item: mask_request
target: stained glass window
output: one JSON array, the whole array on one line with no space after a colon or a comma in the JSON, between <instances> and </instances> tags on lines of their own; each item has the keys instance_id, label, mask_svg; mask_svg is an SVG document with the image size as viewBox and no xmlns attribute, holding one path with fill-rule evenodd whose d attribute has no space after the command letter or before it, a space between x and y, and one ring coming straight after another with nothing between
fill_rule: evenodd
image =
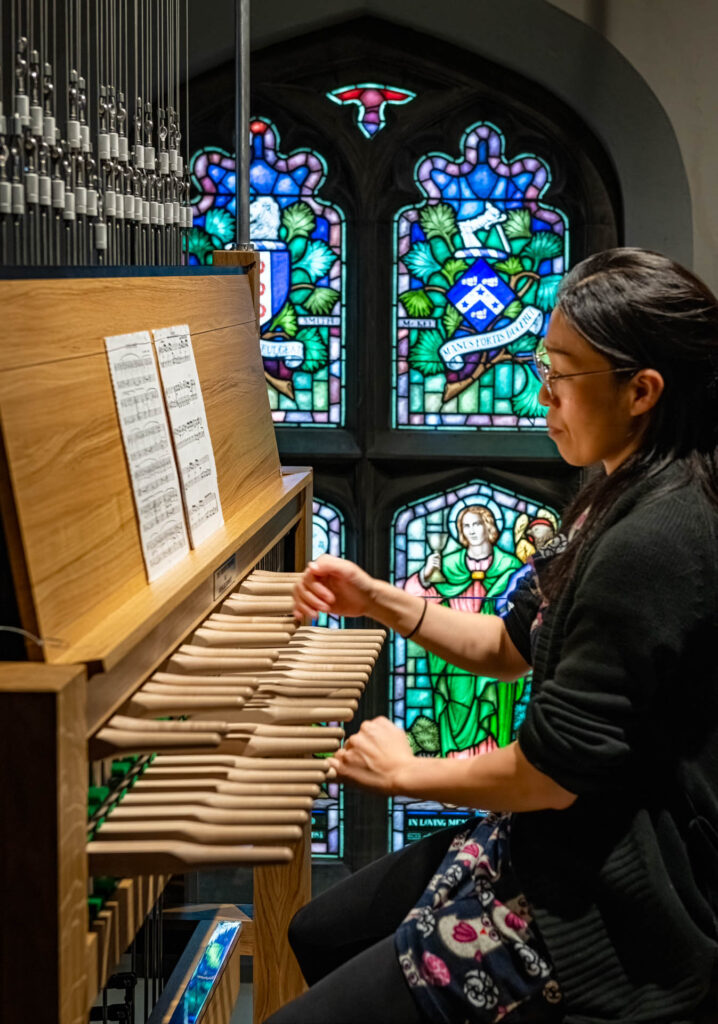
<instances>
[{"instance_id":1,"label":"stained glass window","mask_svg":"<svg viewBox=\"0 0 718 1024\"><path fill-rule=\"evenodd\" d=\"M575 480L547 464L553 454L544 442L545 410L538 405L539 381L530 362L566 268L589 252L620 242L620 185L599 142L556 97L448 44L413 33L409 63L401 28L360 19L258 50L253 65L254 92L263 100L252 128L252 234L262 261L262 339L270 396L283 461L315 463L330 495L352 494L360 559L371 573L414 587L434 544L445 559L459 550L448 513L469 492L436 493L436 458L466 457L471 443L505 483L519 462L535 481L511 494L462 474L478 505L496 504L503 521L495 544L523 564L534 540L554 529L555 514L529 498L550 476L556 505L571 494ZM513 688L474 677L478 707L454 708L468 680L431 661L421 647L387 637L387 651L372 673L371 710L364 700L362 714L385 713L407 728L419 756L456 755L503 739L519 724L529 698L530 679ZM314 809L313 856L362 862L463 815L463 810L396 800L389 822L383 802L357 791L348 798L345 817L335 789ZM233 242L235 167L224 109L229 80L224 70L200 83L205 99L195 138L208 146L193 159L195 217L190 258L203 263L211 251ZM362 263L385 227L389 211L391 240L378 258L387 288L380 288ZM315 519L315 551L335 550L334 511L330 507ZM431 445L408 443L411 430L436 432ZM446 601L471 600L462 584ZM487 610L505 595L482 595ZM424 578L440 597L442 581ZM401 502L390 531L383 527Z\"/></svg>"},{"instance_id":2,"label":"stained glass window","mask_svg":"<svg viewBox=\"0 0 718 1024\"><path fill-rule=\"evenodd\" d=\"M286 156L280 152L277 128L265 118L251 121L250 208L250 236L260 255L260 339L273 419L283 426L336 426L344 424L345 229L342 210L318 196L328 169L321 155L310 149L298 149ZM213 249L229 247L233 240L236 199L235 157L217 147L198 150L191 162L192 183L195 190L193 225L188 242L190 263L209 263Z\"/></svg>"},{"instance_id":3,"label":"stained glass window","mask_svg":"<svg viewBox=\"0 0 718 1024\"><path fill-rule=\"evenodd\" d=\"M324 554L329 554L339 557L345 557L345 528L342 514L338 509L329 503L314 499L313 504L313 523L312 556L315 560ZM339 627L344 625L343 617L321 613L315 624L321 626Z\"/></svg>"},{"instance_id":4,"label":"stained glass window","mask_svg":"<svg viewBox=\"0 0 718 1024\"><path fill-rule=\"evenodd\" d=\"M362 83L338 88L327 93L327 98L341 105L351 104L357 107L357 126L366 139L372 139L386 124L386 105L403 105L416 98L416 93L408 90L375 83Z\"/></svg>"},{"instance_id":5,"label":"stained glass window","mask_svg":"<svg viewBox=\"0 0 718 1024\"><path fill-rule=\"evenodd\" d=\"M392 579L397 585L424 598L464 611L504 615L508 609L511 593L530 568L527 560L556 533L559 524L555 511L505 489L474 480L457 489L435 494L402 508L395 515L392 527ZM480 754L511 742L524 714L530 688L530 677L506 684L456 668L395 633L391 646L390 706L393 720L406 731L415 754L433 757L464 757ZM462 821L471 811L397 797L391 803L391 840L393 850L442 826Z\"/></svg>"},{"instance_id":6,"label":"stained glass window","mask_svg":"<svg viewBox=\"0 0 718 1024\"><path fill-rule=\"evenodd\" d=\"M526 153L507 160L504 136L490 123L476 123L464 133L457 161L442 153L427 154L416 166L415 183L425 199L400 210L395 218L393 423L398 428L503 429L531 430L544 427L543 409L538 402L539 380L531 365L538 338L545 334L549 314L568 260L568 221L563 212L541 200L552 179L548 165L540 158Z\"/></svg>"},{"instance_id":7,"label":"stained glass window","mask_svg":"<svg viewBox=\"0 0 718 1024\"><path fill-rule=\"evenodd\" d=\"M337 859L342 857L344 842L344 789L338 782L326 782L324 792L314 801L312 813L311 839L312 855L320 859ZM342 513L328 502L315 499L313 503L313 524L312 555L315 559L326 553L341 557L345 556L345 529ZM345 624L341 617L322 613L316 621L318 625L336 628Z\"/></svg>"}]
</instances>

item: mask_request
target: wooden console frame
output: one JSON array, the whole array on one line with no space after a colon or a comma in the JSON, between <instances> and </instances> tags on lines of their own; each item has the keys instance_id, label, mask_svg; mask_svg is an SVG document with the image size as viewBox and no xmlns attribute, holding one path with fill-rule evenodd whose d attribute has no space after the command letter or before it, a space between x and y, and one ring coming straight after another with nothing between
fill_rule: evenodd
<instances>
[{"instance_id":1,"label":"wooden console frame","mask_svg":"<svg viewBox=\"0 0 718 1024\"><path fill-rule=\"evenodd\" d=\"M110 916L90 932L87 917L86 802L88 777L87 740L220 600L213 587L214 572L233 557L232 577L238 580L286 534L294 534L294 569L302 568L311 552L312 471L280 468L259 348L255 304L257 267L251 254L237 253L234 267L215 273L0 280L4 335L0 356L0 505L23 627L48 642L42 647L28 644L29 663L0 665L0 713L9 737L0 747L0 886L5 898L0 932L0 1018L8 1024L85 1024L88 1007L111 966L110 951L127 938L127 922ZM102 338L175 324L189 323L214 448L225 526L155 583L147 584L127 468ZM310 843L308 826L291 864L255 870L255 1021L260 1021L303 989L301 974L286 944L286 926L293 912L310 897ZM123 899L137 911L136 895L156 883L123 882ZM42 977L42 985L25 984L34 976Z\"/></svg>"}]
</instances>

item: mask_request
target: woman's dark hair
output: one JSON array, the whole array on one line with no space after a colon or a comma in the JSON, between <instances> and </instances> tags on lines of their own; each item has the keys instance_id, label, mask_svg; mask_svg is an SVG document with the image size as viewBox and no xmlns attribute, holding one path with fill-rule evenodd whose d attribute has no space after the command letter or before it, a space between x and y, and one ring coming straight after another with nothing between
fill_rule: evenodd
<instances>
[{"instance_id":1,"label":"woman's dark hair","mask_svg":"<svg viewBox=\"0 0 718 1024\"><path fill-rule=\"evenodd\" d=\"M591 256L569 271L560 286L556 306L568 323L616 367L654 368L664 379L664 391L651 412L638 449L610 475L601 472L581 490L563 516L563 529L566 534L579 516L591 506L586 522L574 535L562 553L553 557L541 587L549 601L557 597L573 574L578 557L602 529L606 515L627 487L651 477L673 462L681 462L685 471L672 486L696 478L710 497L718 505L718 301L706 285L686 269L662 254L636 248L615 248ZM615 377L617 387L625 386L628 374Z\"/></svg>"}]
</instances>

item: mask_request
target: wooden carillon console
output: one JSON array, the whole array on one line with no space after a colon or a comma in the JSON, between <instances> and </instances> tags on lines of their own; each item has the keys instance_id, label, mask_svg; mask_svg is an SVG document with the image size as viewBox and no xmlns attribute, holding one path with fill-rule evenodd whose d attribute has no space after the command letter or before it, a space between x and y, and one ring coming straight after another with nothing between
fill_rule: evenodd
<instances>
[{"instance_id":1,"label":"wooden carillon console","mask_svg":"<svg viewBox=\"0 0 718 1024\"><path fill-rule=\"evenodd\" d=\"M291 588L311 551L312 472L280 468L258 346L253 256L239 253L243 266L159 272L159 276L86 276L0 281L3 335L0 357L2 515L21 626L28 632L26 661L5 662L0 669L0 713L4 733L0 756L1 815L0 1018L4 1024L85 1024L91 1006L160 897L172 874L237 865L254 867L254 915L227 934L217 977L198 1020L227 1024L239 987L239 950L254 949L254 1021L259 1022L303 989L301 975L286 942L287 921L310 896L310 808L327 776L325 761L312 755L336 750L365 686L384 637L381 630L322 630L299 624L292 617ZM214 455L224 524L156 579L148 581L104 338L180 324L189 325ZM187 988L169 985L153 1007L110 1019L171 1021ZM180 975L189 979L204 953L200 946L180 963Z\"/></svg>"}]
</instances>

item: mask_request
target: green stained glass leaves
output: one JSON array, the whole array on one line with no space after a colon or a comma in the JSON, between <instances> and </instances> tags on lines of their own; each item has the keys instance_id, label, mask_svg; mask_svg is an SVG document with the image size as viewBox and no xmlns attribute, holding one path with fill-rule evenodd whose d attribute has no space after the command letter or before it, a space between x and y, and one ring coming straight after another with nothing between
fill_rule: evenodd
<instances>
[{"instance_id":1,"label":"green stained glass leaves","mask_svg":"<svg viewBox=\"0 0 718 1024\"><path fill-rule=\"evenodd\" d=\"M296 338L304 344L304 368L306 372L312 373L326 366L328 361L328 343L317 328L303 328L297 332Z\"/></svg>"},{"instance_id":2,"label":"green stained glass leaves","mask_svg":"<svg viewBox=\"0 0 718 1024\"><path fill-rule=\"evenodd\" d=\"M344 265L345 257L344 221L342 211L321 199L319 191L327 172L322 156L305 148L284 156L279 150L277 129L270 121L257 117L250 122L250 235L259 255L259 303L260 344L273 419L284 426L341 426L344 421L345 357ZM218 148L207 148L196 153L191 164L192 183L197 192L193 205L193 228L188 238L189 262L194 265L211 263L213 250L227 247L233 239L236 208L236 177L234 156Z\"/></svg>"},{"instance_id":3,"label":"green stained glass leaves","mask_svg":"<svg viewBox=\"0 0 718 1024\"><path fill-rule=\"evenodd\" d=\"M443 363L439 355L440 349L444 342L444 337L438 330L427 329L418 336L409 353L409 362L413 369L426 376L440 373L443 367Z\"/></svg>"},{"instance_id":4,"label":"green stained glass leaves","mask_svg":"<svg viewBox=\"0 0 718 1024\"><path fill-rule=\"evenodd\" d=\"M416 184L426 199L399 211L395 224L395 318L394 425L398 427L509 429L543 428L543 411L537 401L539 382L532 368L533 349L545 331L568 255L566 222L562 213L539 200L550 180L547 165L529 153L508 161L504 155L504 138L495 126L482 122L468 129L462 141L462 155L454 162L443 154L431 154L417 164Z\"/></svg>"},{"instance_id":5,"label":"green stained glass leaves","mask_svg":"<svg viewBox=\"0 0 718 1024\"><path fill-rule=\"evenodd\" d=\"M441 271L441 266L434 256L432 248L427 242L420 243L415 244L406 256L405 261L406 265L411 272L413 276L419 279L424 283L428 283L433 276Z\"/></svg>"},{"instance_id":6,"label":"green stained glass leaves","mask_svg":"<svg viewBox=\"0 0 718 1024\"><path fill-rule=\"evenodd\" d=\"M300 201L285 208L282 214L282 225L286 241L291 244L296 237L309 238L314 230L316 222L315 214L306 203Z\"/></svg>"},{"instance_id":7,"label":"green stained glass leaves","mask_svg":"<svg viewBox=\"0 0 718 1024\"><path fill-rule=\"evenodd\" d=\"M335 259L334 252L321 240L308 240L303 238L299 245L299 238L295 236L294 244L289 246L293 256L293 268L298 277L301 272L305 273L310 281L314 283L324 276L332 265ZM297 257L297 252L301 249L301 255Z\"/></svg>"}]
</instances>

